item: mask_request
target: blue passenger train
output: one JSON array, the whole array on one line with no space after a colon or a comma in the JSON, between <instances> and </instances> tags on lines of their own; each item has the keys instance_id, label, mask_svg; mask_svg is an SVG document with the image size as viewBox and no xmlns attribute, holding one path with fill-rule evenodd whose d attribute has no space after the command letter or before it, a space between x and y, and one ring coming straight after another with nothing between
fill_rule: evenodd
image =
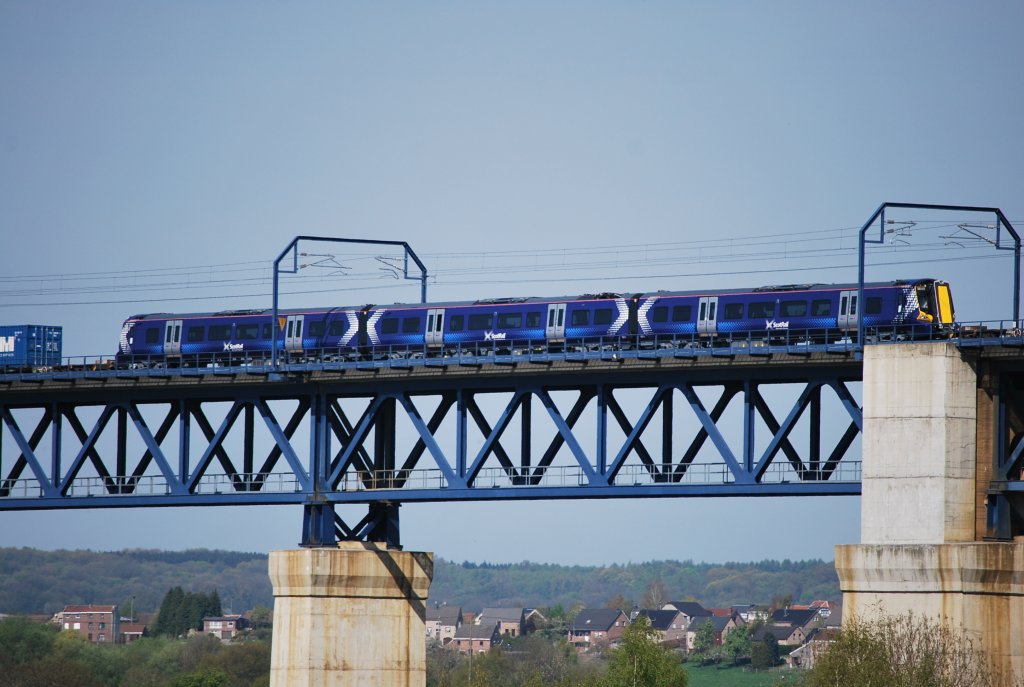
<instances>
[{"instance_id":1,"label":"blue passenger train","mask_svg":"<svg viewBox=\"0 0 1024 687\"><path fill-rule=\"evenodd\" d=\"M374 305L281 310L276 323L270 310L235 310L203 313L134 315L123 323L116 363L119 367L182 366L217 364L258 364L270 358L275 345L282 360L321 361L542 351L671 346L712 347L743 340L760 344L833 342L855 338L860 321L872 338L923 339L949 337L956 326L950 285L932 278L864 284L864 304L859 304L857 284L799 284L719 291L657 292L628 294L602 293L553 298L501 298L462 302Z\"/></svg>"}]
</instances>

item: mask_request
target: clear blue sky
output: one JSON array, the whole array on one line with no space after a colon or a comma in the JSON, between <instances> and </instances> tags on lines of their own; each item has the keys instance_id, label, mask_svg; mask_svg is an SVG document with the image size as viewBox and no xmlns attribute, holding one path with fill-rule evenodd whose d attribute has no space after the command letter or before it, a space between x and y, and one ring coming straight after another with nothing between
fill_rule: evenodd
<instances>
[{"instance_id":1,"label":"clear blue sky","mask_svg":"<svg viewBox=\"0 0 1024 687\"><path fill-rule=\"evenodd\" d=\"M998 206L1022 229L1024 3L1011 2L649 2L221 3L37 2L0 1L0 323L62 323L67 355L113 353L121 320L134 312L268 306L265 268L249 286L220 284L228 265L268 263L297 233L407 240L439 275L430 292L436 298L762 284L855 279L852 231L884 200ZM673 558L715 561L832 556L832 546L859 538L857 498L440 505L403 507L403 543L453 559L587 563ZM297 507L194 510L0 513L0 545L116 549L128 546L262 550L295 546L302 519ZM962 261L942 250L939 259L873 271L876 277L934 275L953 281L961 319L1009 317L1007 278L984 261ZM288 304L417 300L416 287L379 279L356 291L298 296ZM557 249L579 270L503 272L509 250L523 251L519 265L547 265ZM847 229L843 254L814 260L804 251L833 242L837 229ZM751 237L794 234L782 252L772 252ZM195 286L187 291L159 287L165 267ZM726 240L691 263L694 241ZM583 248L612 245L587 269ZM901 261L902 238L880 260Z\"/></svg>"}]
</instances>

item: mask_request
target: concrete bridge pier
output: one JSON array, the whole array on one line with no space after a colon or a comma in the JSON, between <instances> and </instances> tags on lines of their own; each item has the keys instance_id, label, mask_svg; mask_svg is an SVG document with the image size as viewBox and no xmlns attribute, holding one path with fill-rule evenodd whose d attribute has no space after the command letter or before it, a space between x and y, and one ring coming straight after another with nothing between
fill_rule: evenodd
<instances>
[{"instance_id":1,"label":"concrete bridge pier","mask_svg":"<svg viewBox=\"0 0 1024 687\"><path fill-rule=\"evenodd\" d=\"M861 527L861 544L836 546L836 566L843 594L844 620L855 615L868 620L874 613L901 614L909 611L945 621L965 632L988 652L994 670L1024 676L1024 542L985 542L987 490L992 473L995 408L991 392L954 345L921 344L866 347L864 359L864 410Z\"/></svg>"},{"instance_id":2,"label":"concrete bridge pier","mask_svg":"<svg viewBox=\"0 0 1024 687\"><path fill-rule=\"evenodd\" d=\"M433 559L430 553L407 552L368 542L340 542L336 548L314 548L270 552L269 569L275 600L270 687L423 687L426 681L425 662L425 606L433 571Z\"/></svg>"}]
</instances>

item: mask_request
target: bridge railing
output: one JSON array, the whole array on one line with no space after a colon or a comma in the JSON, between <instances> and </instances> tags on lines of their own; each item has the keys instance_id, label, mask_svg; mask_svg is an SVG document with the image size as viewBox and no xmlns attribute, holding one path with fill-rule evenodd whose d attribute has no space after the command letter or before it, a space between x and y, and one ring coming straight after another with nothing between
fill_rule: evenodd
<instances>
[{"instance_id":1,"label":"bridge railing","mask_svg":"<svg viewBox=\"0 0 1024 687\"><path fill-rule=\"evenodd\" d=\"M521 362L546 363L554 361L613 360L629 358L688 358L742 355L780 355L803 356L818 352L849 354L861 351L854 331L833 329L717 332L713 335L680 334L616 337L570 337L554 344L541 339L502 340L448 345L442 348L419 345L379 346L360 352L335 348L310 349L279 358L279 370L293 373L312 370L444 367L449 365L512 364ZM273 372L269 351L229 351L212 358L210 354L184 355L173 358L142 355L113 358L109 356L69 356L60 367L31 370L0 370L0 381L89 378L230 375L245 372L264 375ZM869 345L948 340L962 347L1024 345L1024 333L1016 320L967 321L937 336L931 324L907 324L866 327L865 343Z\"/></svg>"},{"instance_id":2,"label":"bridge railing","mask_svg":"<svg viewBox=\"0 0 1024 687\"><path fill-rule=\"evenodd\" d=\"M551 466L537 469L488 467L480 470L472 485L474 489L518 487L539 489L588 486L588 475L577 466ZM387 470L345 473L334 490L341 493L388 491L443 490L451 487L440 469L425 468L405 470ZM643 465L625 465L609 486L677 485L682 486L726 485L735 483L735 475L722 463L693 463L680 475L667 475ZM163 476L115 476L81 477L71 481L65 495L70 498L123 496L148 497L170 496L173 490ZM249 491L267 494L294 494L302 491L302 487L294 475L283 473L255 473L231 475L211 473L195 486L194 495L236 494ZM798 481L805 483L858 483L861 478L861 461L843 460L826 473L807 470L798 476L789 465L771 464L761 477L761 484L782 484ZM0 491L0 499L42 498L45 494L36 479L5 480Z\"/></svg>"}]
</instances>

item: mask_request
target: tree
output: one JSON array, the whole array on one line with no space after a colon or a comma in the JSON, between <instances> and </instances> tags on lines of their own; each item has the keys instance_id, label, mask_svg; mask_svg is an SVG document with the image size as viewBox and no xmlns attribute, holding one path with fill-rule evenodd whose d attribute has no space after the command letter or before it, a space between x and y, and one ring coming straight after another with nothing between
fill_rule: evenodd
<instances>
[{"instance_id":1,"label":"tree","mask_svg":"<svg viewBox=\"0 0 1024 687\"><path fill-rule=\"evenodd\" d=\"M203 662L209 655L218 653L224 648L220 640L211 635L196 634L186 639L180 655L181 667L186 671L194 671L199 669Z\"/></svg>"},{"instance_id":2,"label":"tree","mask_svg":"<svg viewBox=\"0 0 1024 687\"><path fill-rule=\"evenodd\" d=\"M985 687L1007 683L999 676L994 676L989 669L982 651L974 646L970 638L944 624L910 612L899 616L882 616L870 622L855 618L845 624L839 636L818 660L807 676L807 687L822 687L841 684L845 687L858 687L870 685L900 685L906 687Z\"/></svg>"},{"instance_id":3,"label":"tree","mask_svg":"<svg viewBox=\"0 0 1024 687\"><path fill-rule=\"evenodd\" d=\"M759 640L751 643L751 668L758 671L770 669L774 664L771 658L770 653L764 641Z\"/></svg>"},{"instance_id":4,"label":"tree","mask_svg":"<svg viewBox=\"0 0 1024 687\"><path fill-rule=\"evenodd\" d=\"M227 674L219 670L204 669L178 677L170 683L170 687L227 687L229 684L229 678Z\"/></svg>"},{"instance_id":5,"label":"tree","mask_svg":"<svg viewBox=\"0 0 1024 687\"><path fill-rule=\"evenodd\" d=\"M661 609L669 600L668 592L660 579L655 579L647 585L641 600L641 607L648 609Z\"/></svg>"},{"instance_id":6,"label":"tree","mask_svg":"<svg viewBox=\"0 0 1024 687\"><path fill-rule=\"evenodd\" d=\"M688 680L688 676L675 655L658 642L657 633L650 625L649 620L644 616L639 616L624 632L620 646L610 652L609 667L602 687L686 687Z\"/></svg>"},{"instance_id":7,"label":"tree","mask_svg":"<svg viewBox=\"0 0 1024 687\"><path fill-rule=\"evenodd\" d=\"M734 664L738 664L741 658L750 656L751 648L751 642L746 627L736 627L727 634L723 644L723 653L731 659Z\"/></svg>"},{"instance_id":8,"label":"tree","mask_svg":"<svg viewBox=\"0 0 1024 687\"><path fill-rule=\"evenodd\" d=\"M779 653L778 642L775 636L769 632L765 632L761 640L752 642L751 647L751 666L756 670L764 670L776 666L779 660Z\"/></svg>"},{"instance_id":9,"label":"tree","mask_svg":"<svg viewBox=\"0 0 1024 687\"><path fill-rule=\"evenodd\" d=\"M257 605L253 610L251 614L250 619L252 626L252 636L256 639L268 642L272 640L273 616L273 611L268 607L261 605Z\"/></svg>"},{"instance_id":10,"label":"tree","mask_svg":"<svg viewBox=\"0 0 1024 687\"><path fill-rule=\"evenodd\" d=\"M463 659L460 653L444 646L437 640L427 641L425 656L426 666L426 687L453 687L457 684L455 680L455 673Z\"/></svg>"},{"instance_id":11,"label":"tree","mask_svg":"<svg viewBox=\"0 0 1024 687\"><path fill-rule=\"evenodd\" d=\"M268 643L260 642L246 642L241 644L224 646L218 652L205 655L200 662L200 670L221 671L229 677L228 685L240 687L249 687L257 679L264 675L269 676L271 667L271 648Z\"/></svg>"},{"instance_id":12,"label":"tree","mask_svg":"<svg viewBox=\"0 0 1024 687\"><path fill-rule=\"evenodd\" d=\"M713 658L716 651L716 633L713 622L709 619L704 624L699 627L694 639L694 646L691 654L702 663Z\"/></svg>"},{"instance_id":13,"label":"tree","mask_svg":"<svg viewBox=\"0 0 1024 687\"><path fill-rule=\"evenodd\" d=\"M621 610L628 613L633 606L632 601L625 597L622 593L618 593L605 601L603 605L605 609Z\"/></svg>"},{"instance_id":14,"label":"tree","mask_svg":"<svg viewBox=\"0 0 1024 687\"><path fill-rule=\"evenodd\" d=\"M769 611L773 611L781 609L787 608L792 604L793 598L793 594L786 594L784 595L777 595L773 597L769 606Z\"/></svg>"},{"instance_id":15,"label":"tree","mask_svg":"<svg viewBox=\"0 0 1024 687\"><path fill-rule=\"evenodd\" d=\"M176 636L180 633L181 621L185 596L184 592L179 585L170 589L162 600L154 627L154 633L158 635L169 635Z\"/></svg>"},{"instance_id":16,"label":"tree","mask_svg":"<svg viewBox=\"0 0 1024 687\"><path fill-rule=\"evenodd\" d=\"M12 664L22 664L45 657L52 649L58 632L56 626L31 621L24 617L12 617L0 620L0 667L5 669Z\"/></svg>"},{"instance_id":17,"label":"tree","mask_svg":"<svg viewBox=\"0 0 1024 687\"><path fill-rule=\"evenodd\" d=\"M209 594L198 592L185 593L180 586L169 590L162 601L154 629L155 634L160 635L180 636L187 634L191 629L202 630L202 618L220 616L222 612L219 596L216 591Z\"/></svg>"}]
</instances>

